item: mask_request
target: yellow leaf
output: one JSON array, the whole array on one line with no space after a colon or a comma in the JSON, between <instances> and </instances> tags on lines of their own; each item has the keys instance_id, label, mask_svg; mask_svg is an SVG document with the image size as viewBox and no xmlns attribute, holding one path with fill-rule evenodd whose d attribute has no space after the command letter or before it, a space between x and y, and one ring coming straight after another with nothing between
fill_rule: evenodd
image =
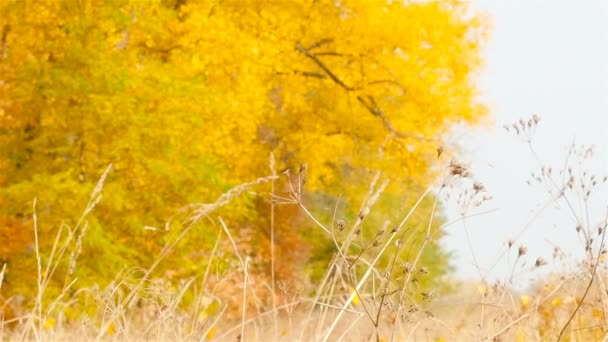
<instances>
[{"instance_id":1,"label":"yellow leaf","mask_svg":"<svg viewBox=\"0 0 608 342\"><path fill-rule=\"evenodd\" d=\"M562 300L561 297L555 297L552 301L551 303L553 307L558 307L562 304Z\"/></svg>"},{"instance_id":2,"label":"yellow leaf","mask_svg":"<svg viewBox=\"0 0 608 342\"><path fill-rule=\"evenodd\" d=\"M488 288L486 284L484 283L483 283L479 285L478 288L479 293L483 295L487 295L488 293Z\"/></svg>"},{"instance_id":3,"label":"yellow leaf","mask_svg":"<svg viewBox=\"0 0 608 342\"><path fill-rule=\"evenodd\" d=\"M526 295L522 295L520 298L521 309L525 311L526 310L527 310L532 299L530 296Z\"/></svg>"},{"instance_id":4,"label":"yellow leaf","mask_svg":"<svg viewBox=\"0 0 608 342\"><path fill-rule=\"evenodd\" d=\"M599 318L603 317L603 310L598 309L594 309L592 312L592 316L595 318Z\"/></svg>"},{"instance_id":5,"label":"yellow leaf","mask_svg":"<svg viewBox=\"0 0 608 342\"><path fill-rule=\"evenodd\" d=\"M515 341L518 342L525 342L527 341L526 336L523 330L524 329L518 328L515 333Z\"/></svg>"},{"instance_id":6,"label":"yellow leaf","mask_svg":"<svg viewBox=\"0 0 608 342\"><path fill-rule=\"evenodd\" d=\"M53 318L47 318L44 323L44 328L45 330L49 330L53 329L56 323L56 320Z\"/></svg>"},{"instance_id":7,"label":"yellow leaf","mask_svg":"<svg viewBox=\"0 0 608 342\"><path fill-rule=\"evenodd\" d=\"M216 326L212 327L206 335L206 338L209 340L213 339L213 337L215 334L217 330Z\"/></svg>"},{"instance_id":8,"label":"yellow leaf","mask_svg":"<svg viewBox=\"0 0 608 342\"><path fill-rule=\"evenodd\" d=\"M352 288L350 294L352 296L354 295L352 302L352 304L356 306L360 305L361 301L361 299L354 288Z\"/></svg>"},{"instance_id":9,"label":"yellow leaf","mask_svg":"<svg viewBox=\"0 0 608 342\"><path fill-rule=\"evenodd\" d=\"M107 333L111 336L115 335L116 331L116 326L114 322L112 322L109 326L107 330Z\"/></svg>"}]
</instances>

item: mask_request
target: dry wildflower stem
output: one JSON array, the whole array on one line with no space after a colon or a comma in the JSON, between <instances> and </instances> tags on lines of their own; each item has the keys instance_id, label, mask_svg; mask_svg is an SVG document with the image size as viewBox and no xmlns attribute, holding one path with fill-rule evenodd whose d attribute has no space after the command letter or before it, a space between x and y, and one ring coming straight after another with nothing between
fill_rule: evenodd
<instances>
[{"instance_id":1,"label":"dry wildflower stem","mask_svg":"<svg viewBox=\"0 0 608 342\"><path fill-rule=\"evenodd\" d=\"M61 225L57 234L44 269L42 265L39 238L38 221L37 217L36 198L33 202L33 212L32 216L34 228L34 244L37 268L37 286L38 288L32 314L27 317L26 329L22 332L21 339L26 339L30 330L33 334L35 339L41 339L44 323L53 310L67 293L76 281L76 278L68 282L69 271L64 281L64 286L59 296L44 310L44 293L70 245L79 230L76 249L78 249L87 227L85 219L88 215L100 201L102 197L100 193L107 176L112 168L112 164L109 164L101 175L97 184L90 196L86 207L73 229L65 225ZM70 269L76 268L76 261L77 255L75 254L70 257L69 264ZM63 231L67 231L67 235L62 242Z\"/></svg>"},{"instance_id":2,"label":"dry wildflower stem","mask_svg":"<svg viewBox=\"0 0 608 342\"><path fill-rule=\"evenodd\" d=\"M33 204L33 222L34 226L35 248L36 257L37 265L37 279L38 291L37 295L36 306L33 311L37 313L38 323L37 328L32 330L37 340L42 331L42 296L44 292L43 287L42 270L40 253L38 237L38 229L36 207L36 199L34 199Z\"/></svg>"},{"instance_id":3,"label":"dry wildflower stem","mask_svg":"<svg viewBox=\"0 0 608 342\"><path fill-rule=\"evenodd\" d=\"M574 318L576 314L580 309L586 298L593 284L597 274L597 270L599 263L600 258L602 255L605 239L606 229L604 229L602 233L602 240L597 257L595 259L592 272L591 273L591 277L580 301L561 330L558 336L557 341L561 341L562 338L566 330Z\"/></svg>"},{"instance_id":4,"label":"dry wildflower stem","mask_svg":"<svg viewBox=\"0 0 608 342\"><path fill-rule=\"evenodd\" d=\"M274 336L278 336L278 325L277 318L278 312L276 309L277 305L276 300L276 290L275 267L275 201L271 198L270 205L270 241L271 263L271 283L272 301L272 305L274 313L273 318L273 326ZM277 176L275 165L275 157L273 152L271 152L269 158L269 165L271 176ZM274 196L275 190L275 178L271 182L271 196Z\"/></svg>"},{"instance_id":5,"label":"dry wildflower stem","mask_svg":"<svg viewBox=\"0 0 608 342\"><path fill-rule=\"evenodd\" d=\"M6 269L7 264L5 263L4 263L1 271L0 272L0 290L2 289L3 279L4 281L4 276Z\"/></svg>"},{"instance_id":6,"label":"dry wildflower stem","mask_svg":"<svg viewBox=\"0 0 608 342\"><path fill-rule=\"evenodd\" d=\"M367 270L355 287L355 291L349 296L342 308L335 319L332 323L325 335L323 339L324 342L328 341L331 335L335 329L337 325L341 319L347 307L351 305L352 302L356 295L357 291L360 291L363 285L372 272L372 267L377 263L381 256L387 248L391 245L392 241L396 234L391 234L385 243L383 247L376 257L371 263ZM397 231L401 230L401 229L422 202L425 197L433 190L433 186L429 186L423 193L398 226Z\"/></svg>"},{"instance_id":7,"label":"dry wildflower stem","mask_svg":"<svg viewBox=\"0 0 608 342\"><path fill-rule=\"evenodd\" d=\"M248 272L248 268L250 260L250 258L248 255L243 265L244 271L243 269L244 275L243 297L242 304L242 316L240 341L244 341L245 339L245 333L247 306L247 297L248 279L249 275Z\"/></svg>"}]
</instances>

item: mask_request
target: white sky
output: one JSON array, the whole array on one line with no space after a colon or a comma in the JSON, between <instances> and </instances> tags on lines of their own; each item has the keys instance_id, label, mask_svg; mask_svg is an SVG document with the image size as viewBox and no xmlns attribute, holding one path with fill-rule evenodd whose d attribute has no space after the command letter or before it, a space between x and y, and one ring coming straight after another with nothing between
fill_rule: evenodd
<instances>
[{"instance_id":1,"label":"white sky","mask_svg":"<svg viewBox=\"0 0 608 342\"><path fill-rule=\"evenodd\" d=\"M499 209L494 213L469 219L467 224L476 256L483 269L489 266L496 260L497 252L515 232L523 228L526 222L547 199L542 192L525 184L531 172L538 169L526 145L520 140L503 130L502 125L537 114L543 118L533 140L542 159L555 167L563 164L567 148L573 141L580 144L594 144L597 149L595 169L601 174L607 173L608 133L608 1L536 0L473 0L474 6L489 13L493 18L493 34L485 52L486 66L482 81L482 89L495 121L495 128L477 130L465 139L465 160L469 160L477 179L484 183L495 199L483 209ZM528 260L530 264L540 255L551 263L544 270L560 269L552 260L553 243L568 253L575 253L581 248L574 230L574 221L567 216L559 215L560 211L550 208L531 224L515 245L524 244L529 248ZM442 242L447 249L454 252L454 262L459 276L479 278L479 273L473 263L463 224L449 227L448 235ZM505 257L490 274L490 278L505 278L512 272ZM608 196L603 196L592 214L599 218L604 212ZM517 282L528 282L537 275L537 271L521 276ZM456 208L447 206L451 219L458 216Z\"/></svg>"}]
</instances>

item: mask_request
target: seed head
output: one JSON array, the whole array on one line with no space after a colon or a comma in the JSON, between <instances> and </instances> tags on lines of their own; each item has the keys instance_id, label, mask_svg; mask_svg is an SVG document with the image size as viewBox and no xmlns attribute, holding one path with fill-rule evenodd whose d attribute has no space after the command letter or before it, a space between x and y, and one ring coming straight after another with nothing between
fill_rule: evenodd
<instances>
[{"instance_id":1,"label":"seed head","mask_svg":"<svg viewBox=\"0 0 608 342\"><path fill-rule=\"evenodd\" d=\"M450 174L453 176L459 176L465 178L466 178L472 175L471 174L467 166L463 163L458 161L452 160L450 163L449 168Z\"/></svg>"},{"instance_id":2,"label":"seed head","mask_svg":"<svg viewBox=\"0 0 608 342\"><path fill-rule=\"evenodd\" d=\"M370 208L366 207L365 208L361 210L358 216L360 220L362 220L368 215L370 210L368 209Z\"/></svg>"},{"instance_id":3,"label":"seed head","mask_svg":"<svg viewBox=\"0 0 608 342\"><path fill-rule=\"evenodd\" d=\"M560 248L556 246L553 251L553 258L557 258L561 253L561 249Z\"/></svg>"},{"instance_id":4,"label":"seed head","mask_svg":"<svg viewBox=\"0 0 608 342\"><path fill-rule=\"evenodd\" d=\"M337 223L337 227L339 231L343 231L344 230L346 226L346 222L343 220L337 220L336 225Z\"/></svg>"},{"instance_id":5,"label":"seed head","mask_svg":"<svg viewBox=\"0 0 608 342\"><path fill-rule=\"evenodd\" d=\"M443 155L444 150L443 146L439 146L436 151L437 151L437 156L438 158L441 157L442 153Z\"/></svg>"},{"instance_id":6,"label":"seed head","mask_svg":"<svg viewBox=\"0 0 608 342\"><path fill-rule=\"evenodd\" d=\"M433 296L433 291L431 290L429 291L422 292L420 293L424 299L428 299Z\"/></svg>"},{"instance_id":7,"label":"seed head","mask_svg":"<svg viewBox=\"0 0 608 342\"><path fill-rule=\"evenodd\" d=\"M481 192L485 192L486 190L483 184L479 182L475 182L473 186L473 188L476 193Z\"/></svg>"},{"instance_id":8,"label":"seed head","mask_svg":"<svg viewBox=\"0 0 608 342\"><path fill-rule=\"evenodd\" d=\"M518 252L518 257L520 257L524 256L527 252L528 251L527 247L522 245L522 246L519 247Z\"/></svg>"},{"instance_id":9,"label":"seed head","mask_svg":"<svg viewBox=\"0 0 608 342\"><path fill-rule=\"evenodd\" d=\"M545 265L548 263L541 257L540 257L536 259L535 265L536 267L540 267Z\"/></svg>"}]
</instances>

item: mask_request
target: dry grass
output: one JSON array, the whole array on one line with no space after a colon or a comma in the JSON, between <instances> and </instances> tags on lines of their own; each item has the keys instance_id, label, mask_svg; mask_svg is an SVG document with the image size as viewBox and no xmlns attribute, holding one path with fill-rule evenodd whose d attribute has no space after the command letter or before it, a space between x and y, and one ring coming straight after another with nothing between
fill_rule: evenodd
<instances>
[{"instance_id":1,"label":"dry grass","mask_svg":"<svg viewBox=\"0 0 608 342\"><path fill-rule=\"evenodd\" d=\"M607 321L608 299L605 282L608 272L603 262L606 257L605 236L608 225L608 212L593 220L590 202L596 190L608 179L584 170L584 161L593 156L590 149L573 147L562 169L555 170L543 165L533 148L532 137L540 120L537 116L506 127L526 142L539 162L540 172L533 173L530 184L538 186L547 193L548 203L561 204L577 223L571 234L580 237L585 256L577 271L548 277L527 293L517 293L513 289L522 273L533 273L548 263L542 258L529 259L528 248L518 243L519 236L531 226L526 224L505 246L500 258L510 258L513 272L502 281L490 283L482 271L477 282L454 284L454 294L441 297L431 291L419 291L417 284L429 271L419 263L424 250L435 237L431 229L438 200L445 195L455 199L461 210L461 218L444 226L462 224L466 232L468 218L484 213L477 211L491 198L482 184L474 180L467 164L451 160L436 183L429 186L396 224L382 226L369 242L362 238L361 226L389 183L379 171L372 180L356 221L349 225L334 213L330 222L322 222L309 211L302 200L306 179L306 166L302 165L296 174L277 176L272 155L270 165L271 175L236 187L218 198L214 203L191 205L187 209L186 227L176 239L167 244L152 265L119 273L107 288L75 288L76 281L71 272L76 266L87 224L87 217L101 198L103 183L111 167L103 173L80 220L74 227L61 226L47 262L42 263L38 243L36 210L34 201L35 254L38 266L37 299L33 308L10 313L11 298L5 300L0 321L0 340L124 340L333 341L340 340L383 341L437 341L564 340L577 341L606 340L608 330ZM194 225L251 188L266 182L271 182L271 241L274 241L274 206L295 205L332 241L335 252L322 280L309 291L300 291L296 285L277 281L274 272L274 249L271 249L273 264L269 285L250 271L251 258L243 256L223 219L218 217L218 236L204 274L175 284L151 276L154 270L188 234ZM400 251L411 244L406 226L422 201L432 193L435 199L422 242L408 263L399 259ZM70 261L63 291L53 298L48 298L47 287L62 260ZM225 240L229 241L237 263L219 275L212 266ZM284 178L290 190L286 196L275 195L275 182ZM79 318L67 317L66 312L84 308L95 308ZM189 290L197 294L191 305L183 305L184 296ZM265 289L277 294L266 299L258 297L258 289ZM379 259L388 257L388 266L379 267ZM4 264L0 271L0 290L6 268ZM353 254L352 245L357 245L362 252ZM468 245L476 264L474 246ZM442 148L438 160L444 157Z\"/></svg>"}]
</instances>

